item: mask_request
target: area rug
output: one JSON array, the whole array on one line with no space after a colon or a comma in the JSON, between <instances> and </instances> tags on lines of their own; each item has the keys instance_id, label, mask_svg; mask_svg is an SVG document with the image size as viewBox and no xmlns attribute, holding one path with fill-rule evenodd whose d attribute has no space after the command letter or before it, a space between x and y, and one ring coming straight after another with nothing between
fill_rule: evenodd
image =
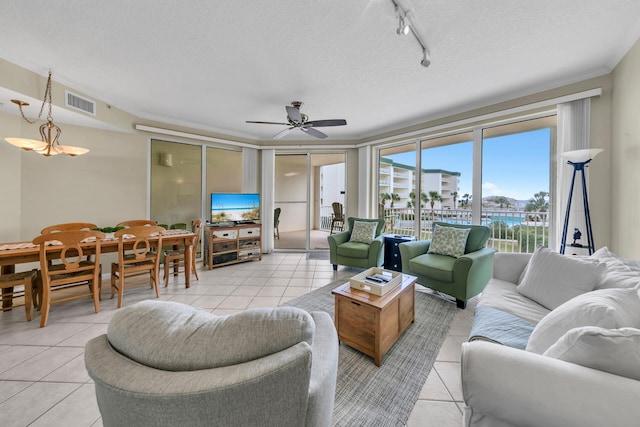
<instances>
[{"instance_id":1,"label":"area rug","mask_svg":"<svg viewBox=\"0 0 640 427\"><path fill-rule=\"evenodd\" d=\"M383 359L382 366L376 367L372 358L361 353L344 344L340 344L335 406L333 420L334 426L401 426L405 425L424 385L457 310L456 306L435 296L421 292L415 292L415 321L404 333ZM346 280L339 280L288 302L284 305L299 307L308 311L324 311L334 316L334 297L330 292Z\"/></svg>"}]
</instances>

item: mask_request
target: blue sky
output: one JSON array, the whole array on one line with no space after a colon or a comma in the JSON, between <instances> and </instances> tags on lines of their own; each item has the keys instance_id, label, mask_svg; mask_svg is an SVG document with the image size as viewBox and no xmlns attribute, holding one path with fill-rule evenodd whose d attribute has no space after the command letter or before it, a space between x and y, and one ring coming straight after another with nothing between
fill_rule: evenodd
<instances>
[{"instance_id":1,"label":"blue sky","mask_svg":"<svg viewBox=\"0 0 640 427\"><path fill-rule=\"evenodd\" d=\"M550 128L485 139L483 145L483 197L494 196L504 196L520 200L527 200L540 191L549 191L549 172ZM462 173L459 179L459 194L472 193L472 141L423 150L422 165L423 169L443 169ZM387 156L396 162L415 166L415 153L409 152Z\"/></svg>"}]
</instances>

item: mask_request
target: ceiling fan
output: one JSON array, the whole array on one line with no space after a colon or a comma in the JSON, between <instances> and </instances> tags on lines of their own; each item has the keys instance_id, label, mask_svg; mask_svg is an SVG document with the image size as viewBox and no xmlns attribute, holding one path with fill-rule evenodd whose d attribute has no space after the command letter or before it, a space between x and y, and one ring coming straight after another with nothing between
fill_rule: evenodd
<instances>
[{"instance_id":1,"label":"ceiling fan","mask_svg":"<svg viewBox=\"0 0 640 427\"><path fill-rule=\"evenodd\" d=\"M304 103L297 101L293 101L290 106L286 106L287 116L288 123L276 122L254 121L246 121L246 123L271 124L290 126L274 136L273 139L280 139L289 133L293 130L298 129L314 137L324 139L328 136L315 128L317 127L338 126L342 126L347 124L346 120L342 119L319 120L309 121L307 115L300 112L300 108Z\"/></svg>"}]
</instances>

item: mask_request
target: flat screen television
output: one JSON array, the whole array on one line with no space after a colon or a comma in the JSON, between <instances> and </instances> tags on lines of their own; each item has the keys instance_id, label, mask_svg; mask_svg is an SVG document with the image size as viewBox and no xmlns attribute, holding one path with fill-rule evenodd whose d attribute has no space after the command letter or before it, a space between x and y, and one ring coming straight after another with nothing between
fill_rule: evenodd
<instances>
[{"instance_id":1,"label":"flat screen television","mask_svg":"<svg viewBox=\"0 0 640 427\"><path fill-rule=\"evenodd\" d=\"M211 193L211 222L214 223L226 222L247 223L260 221L260 194L254 193Z\"/></svg>"}]
</instances>

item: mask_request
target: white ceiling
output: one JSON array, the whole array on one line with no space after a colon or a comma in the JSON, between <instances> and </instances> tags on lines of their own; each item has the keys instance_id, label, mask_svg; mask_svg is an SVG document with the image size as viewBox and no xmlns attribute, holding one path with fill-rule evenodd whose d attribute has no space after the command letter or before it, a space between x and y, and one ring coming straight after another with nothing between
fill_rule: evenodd
<instances>
[{"instance_id":1,"label":"white ceiling","mask_svg":"<svg viewBox=\"0 0 640 427\"><path fill-rule=\"evenodd\" d=\"M391 0L347 1L342 0L204 1L111 0L99 2L78 0L30 1L0 0L0 57L45 76L50 68L57 82L143 118L258 141L267 141L284 126L248 124L244 120L286 121L285 105L297 99L306 103L301 110L312 120L344 118L349 125L322 129L333 140L357 140L415 124L610 72L640 35L640 0L400 0L431 52L431 67L421 67L422 51L414 38L396 35L397 20ZM285 140L315 140L298 131L290 133ZM7 102L0 91L0 104Z\"/></svg>"}]
</instances>

